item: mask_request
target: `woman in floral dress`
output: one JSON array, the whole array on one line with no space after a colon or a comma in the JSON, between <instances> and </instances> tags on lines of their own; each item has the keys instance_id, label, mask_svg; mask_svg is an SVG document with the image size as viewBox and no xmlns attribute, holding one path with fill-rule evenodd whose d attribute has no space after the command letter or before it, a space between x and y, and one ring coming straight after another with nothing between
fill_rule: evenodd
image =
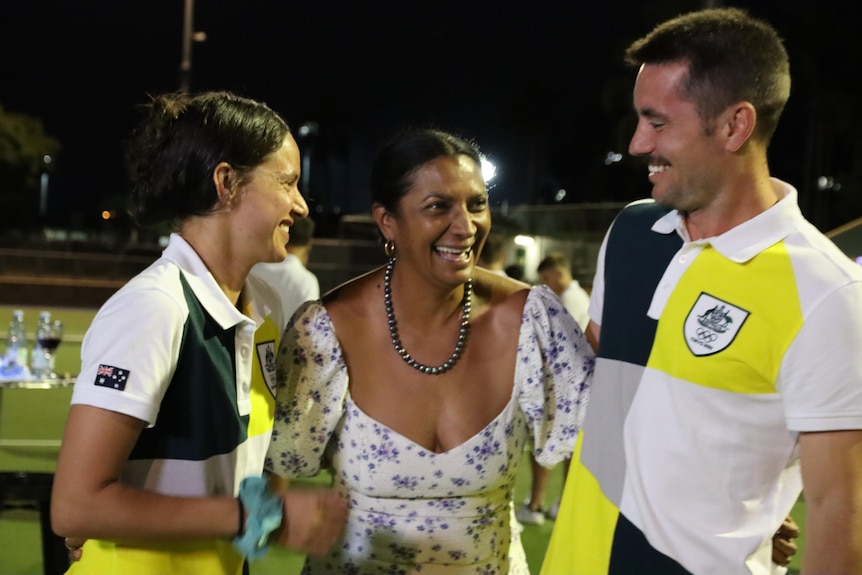
<instances>
[{"instance_id":1,"label":"woman in floral dress","mask_svg":"<svg viewBox=\"0 0 862 575\"><path fill-rule=\"evenodd\" d=\"M397 135L381 150L371 174L372 209L390 259L387 265L352 280L299 310L285 333L279 353L276 419L266 468L283 477L312 476L328 468L351 510L341 540L323 557L307 559L304 574L529 574L512 508L517 467L527 446L541 463L551 467L571 454L586 404L594 354L575 322L547 286L532 287L478 268L475 264L491 225L488 195L481 173L479 152L470 142L437 130L410 130Z\"/></svg>"}]
</instances>

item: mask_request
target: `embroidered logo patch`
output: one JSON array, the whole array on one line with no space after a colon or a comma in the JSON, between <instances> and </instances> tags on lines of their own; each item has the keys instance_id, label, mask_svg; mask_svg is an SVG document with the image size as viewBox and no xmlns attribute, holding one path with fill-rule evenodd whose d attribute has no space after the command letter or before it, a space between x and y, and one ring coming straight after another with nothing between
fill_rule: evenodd
<instances>
[{"instance_id":1,"label":"embroidered logo patch","mask_svg":"<svg viewBox=\"0 0 862 575\"><path fill-rule=\"evenodd\" d=\"M276 382L275 341L262 342L257 344L257 350L258 358L261 368L263 378L272 395L275 396Z\"/></svg>"},{"instance_id":2,"label":"embroidered logo patch","mask_svg":"<svg viewBox=\"0 0 862 575\"><path fill-rule=\"evenodd\" d=\"M104 387L106 387L123 391L125 388L129 374L128 370L107 365L100 364L98 368L94 385Z\"/></svg>"},{"instance_id":3,"label":"embroidered logo patch","mask_svg":"<svg viewBox=\"0 0 862 575\"><path fill-rule=\"evenodd\" d=\"M749 316L750 312L724 301L702 292L694 304L687 317L684 325L684 336L688 347L693 354L697 356L711 355L720 352L730 345Z\"/></svg>"}]
</instances>

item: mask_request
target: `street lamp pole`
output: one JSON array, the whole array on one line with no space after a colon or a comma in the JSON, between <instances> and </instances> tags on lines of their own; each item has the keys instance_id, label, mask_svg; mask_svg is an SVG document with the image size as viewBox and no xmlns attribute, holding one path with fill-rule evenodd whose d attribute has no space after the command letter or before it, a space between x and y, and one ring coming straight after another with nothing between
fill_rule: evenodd
<instances>
[{"instance_id":1,"label":"street lamp pole","mask_svg":"<svg viewBox=\"0 0 862 575\"><path fill-rule=\"evenodd\" d=\"M192 65L192 43L194 26L193 21L194 0L185 0L182 46L182 57L180 65L180 91L184 92L188 92L190 88Z\"/></svg>"},{"instance_id":2,"label":"street lamp pole","mask_svg":"<svg viewBox=\"0 0 862 575\"><path fill-rule=\"evenodd\" d=\"M42 160L43 164L40 179L40 197L39 214L44 219L47 215L47 206L48 196L49 176L48 169L53 159L49 154L44 154Z\"/></svg>"}]
</instances>

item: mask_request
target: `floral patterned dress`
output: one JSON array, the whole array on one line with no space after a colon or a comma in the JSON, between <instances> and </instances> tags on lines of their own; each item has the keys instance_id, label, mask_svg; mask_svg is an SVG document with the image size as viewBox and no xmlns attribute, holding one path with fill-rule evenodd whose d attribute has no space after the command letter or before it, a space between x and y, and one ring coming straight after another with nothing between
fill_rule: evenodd
<instances>
[{"instance_id":1,"label":"floral patterned dress","mask_svg":"<svg viewBox=\"0 0 862 575\"><path fill-rule=\"evenodd\" d=\"M461 445L441 454L429 451L366 415L350 398L347 368L329 315L320 302L307 302L287 330L279 352L277 400L273 437L267 459L267 469L285 477L314 476L324 467L332 469L335 487L342 492L351 510L341 539L324 558L307 558L303 574L495 574L528 575L529 571L513 512L512 499L518 464L527 446L531 446L539 462L549 467L571 455L588 399L588 379L593 367L593 352L570 315L566 312L556 295L545 286L532 287L525 304L520 330L514 385L509 403L483 430Z\"/></svg>"}]
</instances>

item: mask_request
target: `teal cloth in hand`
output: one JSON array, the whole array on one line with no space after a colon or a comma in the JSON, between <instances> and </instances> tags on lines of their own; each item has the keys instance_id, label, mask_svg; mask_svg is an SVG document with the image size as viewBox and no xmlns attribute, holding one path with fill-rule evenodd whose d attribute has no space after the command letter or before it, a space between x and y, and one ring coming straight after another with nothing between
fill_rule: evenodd
<instances>
[{"instance_id":1,"label":"teal cloth in hand","mask_svg":"<svg viewBox=\"0 0 862 575\"><path fill-rule=\"evenodd\" d=\"M239 496L248 514L243 535L236 537L233 541L234 547L249 560L256 560L264 557L268 550L268 535L281 525L283 517L282 499L269 490L267 481L262 477L246 477L240 484Z\"/></svg>"}]
</instances>

